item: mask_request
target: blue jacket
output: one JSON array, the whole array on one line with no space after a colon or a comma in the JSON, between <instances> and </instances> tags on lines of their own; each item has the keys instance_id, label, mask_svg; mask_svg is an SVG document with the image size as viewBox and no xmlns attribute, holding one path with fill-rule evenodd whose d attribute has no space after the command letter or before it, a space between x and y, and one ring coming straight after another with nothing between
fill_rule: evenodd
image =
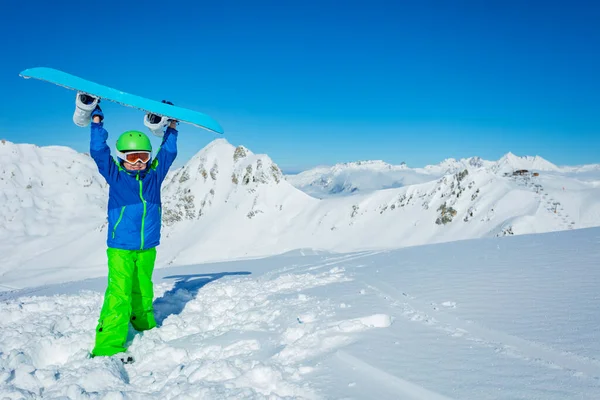
<instances>
[{"instance_id":1,"label":"blue jacket","mask_svg":"<svg viewBox=\"0 0 600 400\"><path fill-rule=\"evenodd\" d=\"M106 142L109 133L103 128L103 122L97 123L91 122L90 155L94 160L101 175L105 178L109 185L108 216L108 234L107 243L108 247L129 250L142 250L156 247L160 242L161 216L161 204L160 187L177 154L177 129L167 128L160 148L155 157L144 171L127 171L111 156L109 147Z\"/></svg>"}]
</instances>

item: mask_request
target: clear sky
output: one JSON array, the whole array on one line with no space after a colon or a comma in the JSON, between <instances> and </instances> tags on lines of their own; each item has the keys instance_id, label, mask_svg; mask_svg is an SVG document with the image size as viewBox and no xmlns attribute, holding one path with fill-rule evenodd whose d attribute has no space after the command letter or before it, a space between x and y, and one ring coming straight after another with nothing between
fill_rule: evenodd
<instances>
[{"instance_id":1,"label":"clear sky","mask_svg":"<svg viewBox=\"0 0 600 400\"><path fill-rule=\"evenodd\" d=\"M600 163L600 1L497 1L493 0L345 1L113 1L89 2L6 1L0 14L0 138L42 145L65 145L87 152L89 132L72 124L74 92L44 82L20 79L19 71L36 66L53 67L128 92L159 100L164 99L209 114L224 126L226 139L234 145L243 144L256 153L268 153L285 171L294 171L321 164L372 159L415 166L437 163L448 157L461 158L475 155L494 160L509 151L519 155L540 155L559 165ZM143 112L103 102L111 142L124 130L143 129ZM181 124L179 164L217 137L205 130Z\"/></svg>"}]
</instances>

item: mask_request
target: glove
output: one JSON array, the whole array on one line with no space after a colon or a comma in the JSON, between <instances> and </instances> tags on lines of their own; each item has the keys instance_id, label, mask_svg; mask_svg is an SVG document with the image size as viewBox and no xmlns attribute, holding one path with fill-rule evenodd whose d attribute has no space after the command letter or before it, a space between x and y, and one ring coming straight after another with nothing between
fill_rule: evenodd
<instances>
[{"instance_id":1,"label":"glove","mask_svg":"<svg viewBox=\"0 0 600 400\"><path fill-rule=\"evenodd\" d=\"M175 122L175 126L179 125L179 121L177 121L173 119L169 119L168 121L169 125L168 126L174 129L175 127L170 126L174 120ZM163 103L171 105L175 105L170 101L166 100L162 100L162 104Z\"/></svg>"},{"instance_id":2,"label":"glove","mask_svg":"<svg viewBox=\"0 0 600 400\"><path fill-rule=\"evenodd\" d=\"M96 108L92 111L91 118L93 120L95 116L99 116L101 122L103 121L104 117L103 113L99 105L96 105Z\"/></svg>"}]
</instances>

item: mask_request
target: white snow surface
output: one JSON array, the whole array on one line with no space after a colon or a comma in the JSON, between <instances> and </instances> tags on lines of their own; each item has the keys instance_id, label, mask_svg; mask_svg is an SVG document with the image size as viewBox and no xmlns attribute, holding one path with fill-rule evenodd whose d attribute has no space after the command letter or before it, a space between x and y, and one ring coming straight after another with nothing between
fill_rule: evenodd
<instances>
[{"instance_id":1,"label":"white snow surface","mask_svg":"<svg viewBox=\"0 0 600 400\"><path fill-rule=\"evenodd\" d=\"M181 168L171 172L163 185L163 230L157 265L181 266L204 262L255 258L302 249L341 253L393 249L401 247L476 238L567 230L600 225L600 171L589 167L565 171L537 157L520 158L509 154L496 163L477 158L444 161L438 168L426 168L416 172L427 177L427 182L319 200L292 186L269 156L254 153L242 146L235 147L223 139L217 139L199 152ZM45 147L0 141L0 290L13 290L30 286L32 281L57 283L104 275L106 271L106 220L107 186L90 157L63 147ZM546 169L538 176L511 176L513 170L534 166ZM383 162L362 163L359 168L382 171L389 168ZM417 173L400 165L397 172Z\"/></svg>"},{"instance_id":2,"label":"white snow surface","mask_svg":"<svg viewBox=\"0 0 600 400\"><path fill-rule=\"evenodd\" d=\"M89 358L107 277L38 287L44 278L32 279L28 288L0 293L0 399L383 399L597 399L600 394L600 227L541 234L471 240L382 251L368 251L339 254L298 251L266 258L159 268L155 271L155 308L160 327L141 333L130 330L128 352L136 361L125 366L115 357Z\"/></svg>"},{"instance_id":3,"label":"white snow surface","mask_svg":"<svg viewBox=\"0 0 600 400\"><path fill-rule=\"evenodd\" d=\"M286 179L296 187L316 198L326 198L336 196L345 196L355 194L359 192L367 192L376 190L401 187L430 181L440 177L440 173L408 168L404 165L392 165L379 160L375 161L363 161L339 164L332 167L319 167L293 175L286 175Z\"/></svg>"},{"instance_id":4,"label":"white snow surface","mask_svg":"<svg viewBox=\"0 0 600 400\"><path fill-rule=\"evenodd\" d=\"M323 166L315 168L293 175L287 175L286 179L296 187L314 197L325 198L336 196L344 196L358 193L390 188L406 186L435 180L445 175L452 174L465 170L484 169L497 174L510 173L516 170L528 170L534 172L550 172L575 173L594 172L596 179L600 179L600 164L580 166L571 166L559 167L539 156L517 156L510 152L496 161L483 160L479 157L473 157L457 160L453 158L447 159L436 165L429 165L422 168L409 168L406 164L392 165L379 160L373 161L365 161L337 164L331 167Z\"/></svg>"},{"instance_id":5,"label":"white snow surface","mask_svg":"<svg viewBox=\"0 0 600 400\"><path fill-rule=\"evenodd\" d=\"M451 160L414 172L403 166L391 169L406 176L401 186L380 190L357 190L354 195L319 200L293 186L269 157L217 139L168 177L163 186L163 238L154 275L157 328L141 334L131 329L127 343L134 362L124 366L117 357L89 358L106 283L106 185L89 156L63 147L44 147L0 141L0 310L0 399L330 399L600 399L600 227L600 169L593 166L555 167L539 157L519 158L510 154L495 163L479 159ZM538 170L540 176L511 176L514 169ZM389 169L382 162L364 163L361 168Z\"/></svg>"}]
</instances>

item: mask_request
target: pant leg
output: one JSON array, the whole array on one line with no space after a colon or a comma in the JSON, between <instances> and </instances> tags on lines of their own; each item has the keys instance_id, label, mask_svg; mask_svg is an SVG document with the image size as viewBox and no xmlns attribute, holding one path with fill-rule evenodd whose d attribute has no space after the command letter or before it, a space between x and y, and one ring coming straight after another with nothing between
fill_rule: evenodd
<instances>
[{"instance_id":1,"label":"pant leg","mask_svg":"<svg viewBox=\"0 0 600 400\"><path fill-rule=\"evenodd\" d=\"M156 322L154 317L153 302L154 295L152 277L156 256L156 248L145 250L137 251L137 259L134 271L132 293L132 311L131 322L134 328L139 331L148 330L156 327Z\"/></svg>"},{"instance_id":2,"label":"pant leg","mask_svg":"<svg viewBox=\"0 0 600 400\"><path fill-rule=\"evenodd\" d=\"M108 262L108 283L102 308L96 331L95 347L92 352L92 356L110 356L125 351L124 346L127 338L131 308L131 302L132 280L135 262L135 251L107 248Z\"/></svg>"}]
</instances>

